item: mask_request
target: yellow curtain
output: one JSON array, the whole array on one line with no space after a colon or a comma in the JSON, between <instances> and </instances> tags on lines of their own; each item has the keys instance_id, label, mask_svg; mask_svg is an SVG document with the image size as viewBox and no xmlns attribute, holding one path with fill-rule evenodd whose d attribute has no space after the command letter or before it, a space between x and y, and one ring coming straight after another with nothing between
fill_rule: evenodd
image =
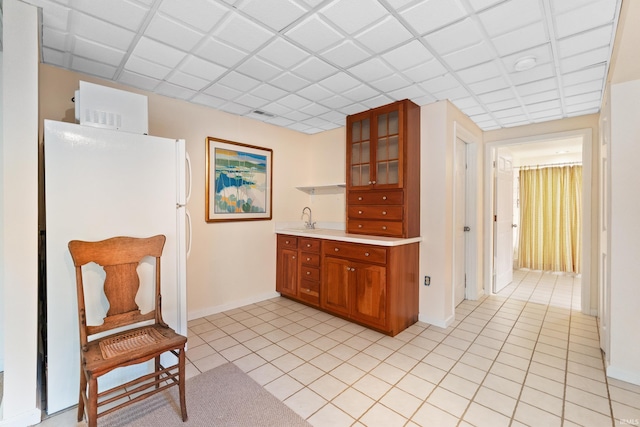
<instances>
[{"instance_id":1,"label":"yellow curtain","mask_svg":"<svg viewBox=\"0 0 640 427\"><path fill-rule=\"evenodd\" d=\"M520 226L518 255L520 267L549 271L581 272L581 258L582 238L581 233L582 211L582 166L565 166L563 167L546 167L520 170Z\"/></svg>"}]
</instances>

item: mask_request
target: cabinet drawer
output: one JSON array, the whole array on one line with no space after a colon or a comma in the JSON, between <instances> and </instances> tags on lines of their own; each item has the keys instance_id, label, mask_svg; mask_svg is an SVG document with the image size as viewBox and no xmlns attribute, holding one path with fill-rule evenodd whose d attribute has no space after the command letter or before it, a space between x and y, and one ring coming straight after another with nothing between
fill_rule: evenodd
<instances>
[{"instance_id":1,"label":"cabinet drawer","mask_svg":"<svg viewBox=\"0 0 640 427\"><path fill-rule=\"evenodd\" d=\"M299 241L299 247L306 252L310 252L319 253L320 251L320 239L300 238Z\"/></svg>"},{"instance_id":2,"label":"cabinet drawer","mask_svg":"<svg viewBox=\"0 0 640 427\"><path fill-rule=\"evenodd\" d=\"M312 253L302 252L301 255L300 259L302 264L310 266L319 267L320 263L320 256L321 255Z\"/></svg>"},{"instance_id":3,"label":"cabinet drawer","mask_svg":"<svg viewBox=\"0 0 640 427\"><path fill-rule=\"evenodd\" d=\"M353 191L348 193L348 205L403 205L403 194L402 190L389 190L387 191L375 191L357 192Z\"/></svg>"},{"instance_id":4,"label":"cabinet drawer","mask_svg":"<svg viewBox=\"0 0 640 427\"><path fill-rule=\"evenodd\" d=\"M314 281L302 280L301 283L299 292L298 297L302 300L308 303L315 305L319 305L319 283Z\"/></svg>"},{"instance_id":5,"label":"cabinet drawer","mask_svg":"<svg viewBox=\"0 0 640 427\"><path fill-rule=\"evenodd\" d=\"M403 223L399 221L384 221L352 220L350 219L348 223L348 233L365 234L387 236L402 236L402 231Z\"/></svg>"},{"instance_id":6,"label":"cabinet drawer","mask_svg":"<svg viewBox=\"0 0 640 427\"><path fill-rule=\"evenodd\" d=\"M348 210L349 219L368 219L391 220L401 221L403 217L403 206L381 206L377 205L365 206L350 206Z\"/></svg>"},{"instance_id":7,"label":"cabinet drawer","mask_svg":"<svg viewBox=\"0 0 640 427\"><path fill-rule=\"evenodd\" d=\"M376 246L330 241L325 241L323 244L323 252L325 256L331 256L352 259L375 263L386 264L387 249Z\"/></svg>"},{"instance_id":8,"label":"cabinet drawer","mask_svg":"<svg viewBox=\"0 0 640 427\"><path fill-rule=\"evenodd\" d=\"M300 270L301 279L305 279L318 281L320 278L319 268L315 267L311 267L303 265Z\"/></svg>"},{"instance_id":9,"label":"cabinet drawer","mask_svg":"<svg viewBox=\"0 0 640 427\"><path fill-rule=\"evenodd\" d=\"M277 242L278 248L285 248L296 249L298 246L298 238L294 236L284 235L278 235Z\"/></svg>"}]
</instances>

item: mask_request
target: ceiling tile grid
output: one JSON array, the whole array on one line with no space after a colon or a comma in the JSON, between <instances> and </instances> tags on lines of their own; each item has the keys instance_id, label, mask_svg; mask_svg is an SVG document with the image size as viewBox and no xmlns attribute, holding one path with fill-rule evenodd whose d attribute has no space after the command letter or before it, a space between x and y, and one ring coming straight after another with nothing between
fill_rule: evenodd
<instances>
[{"instance_id":1,"label":"ceiling tile grid","mask_svg":"<svg viewBox=\"0 0 640 427\"><path fill-rule=\"evenodd\" d=\"M620 8L621 0L188 0L112 0L108 2L81 0L24 0L42 9L42 59L45 63L118 82L138 88L310 134L343 126L346 115L408 97L420 105L448 99L485 131L598 112L600 106Z\"/></svg>"}]
</instances>

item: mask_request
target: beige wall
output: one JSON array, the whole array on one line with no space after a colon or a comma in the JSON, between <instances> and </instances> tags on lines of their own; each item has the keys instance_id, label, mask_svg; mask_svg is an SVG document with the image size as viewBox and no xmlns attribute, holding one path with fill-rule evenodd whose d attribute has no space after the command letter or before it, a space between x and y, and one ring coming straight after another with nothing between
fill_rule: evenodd
<instances>
[{"instance_id":1,"label":"beige wall","mask_svg":"<svg viewBox=\"0 0 640 427\"><path fill-rule=\"evenodd\" d=\"M312 178L313 160L309 153L312 146L311 136L174 99L147 93L46 65L40 65L40 119L73 121L73 104L71 100L79 80L83 80L145 94L149 97L149 130L151 135L185 139L192 164L192 194L187 206L193 220L193 238L191 254L187 262L187 306L190 319L276 295L275 290L275 242L274 227L275 221L299 221L302 208L309 204L309 195L298 190L294 186L306 185ZM208 135L215 137L273 149L273 221L205 223L205 139ZM327 142L317 137L319 146ZM327 134L337 134L336 141L341 132L332 131Z\"/></svg>"}]
</instances>

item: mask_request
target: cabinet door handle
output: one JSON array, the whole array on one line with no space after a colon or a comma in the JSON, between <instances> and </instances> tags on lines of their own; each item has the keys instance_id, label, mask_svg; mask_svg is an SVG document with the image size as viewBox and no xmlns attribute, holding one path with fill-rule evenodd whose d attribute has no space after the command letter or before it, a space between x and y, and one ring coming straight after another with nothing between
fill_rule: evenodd
<instances>
[{"instance_id":1,"label":"cabinet door handle","mask_svg":"<svg viewBox=\"0 0 640 427\"><path fill-rule=\"evenodd\" d=\"M372 184L376 184L376 183L375 179L373 182L372 180Z\"/></svg>"},{"instance_id":2,"label":"cabinet door handle","mask_svg":"<svg viewBox=\"0 0 640 427\"><path fill-rule=\"evenodd\" d=\"M292 260L293 258L295 261L296 257L297 256L292 256Z\"/></svg>"},{"instance_id":3,"label":"cabinet door handle","mask_svg":"<svg viewBox=\"0 0 640 427\"><path fill-rule=\"evenodd\" d=\"M289 244L290 243L287 239L285 242L285 244Z\"/></svg>"},{"instance_id":4,"label":"cabinet door handle","mask_svg":"<svg viewBox=\"0 0 640 427\"><path fill-rule=\"evenodd\" d=\"M382 229L385 230L388 228L385 226L383 226Z\"/></svg>"},{"instance_id":5,"label":"cabinet door handle","mask_svg":"<svg viewBox=\"0 0 640 427\"><path fill-rule=\"evenodd\" d=\"M388 213L386 211L382 211L382 215L386 215Z\"/></svg>"},{"instance_id":6,"label":"cabinet door handle","mask_svg":"<svg viewBox=\"0 0 640 427\"><path fill-rule=\"evenodd\" d=\"M311 247L311 244L307 244L306 247Z\"/></svg>"},{"instance_id":7,"label":"cabinet door handle","mask_svg":"<svg viewBox=\"0 0 640 427\"><path fill-rule=\"evenodd\" d=\"M311 259L312 258L308 257L307 256L306 261L310 261Z\"/></svg>"},{"instance_id":8,"label":"cabinet door handle","mask_svg":"<svg viewBox=\"0 0 640 427\"><path fill-rule=\"evenodd\" d=\"M355 270L355 268L351 268L350 271L354 272Z\"/></svg>"},{"instance_id":9,"label":"cabinet door handle","mask_svg":"<svg viewBox=\"0 0 640 427\"><path fill-rule=\"evenodd\" d=\"M368 181L368 184L372 184L372 181Z\"/></svg>"},{"instance_id":10,"label":"cabinet door handle","mask_svg":"<svg viewBox=\"0 0 640 427\"><path fill-rule=\"evenodd\" d=\"M387 196L383 196L382 199L383 200L387 200Z\"/></svg>"},{"instance_id":11,"label":"cabinet door handle","mask_svg":"<svg viewBox=\"0 0 640 427\"><path fill-rule=\"evenodd\" d=\"M360 210L359 209L358 214L362 214L362 211Z\"/></svg>"},{"instance_id":12,"label":"cabinet door handle","mask_svg":"<svg viewBox=\"0 0 640 427\"><path fill-rule=\"evenodd\" d=\"M310 275L311 273L312 272L308 271L307 270L306 275Z\"/></svg>"},{"instance_id":13,"label":"cabinet door handle","mask_svg":"<svg viewBox=\"0 0 640 427\"><path fill-rule=\"evenodd\" d=\"M359 198L358 196L358 200L361 201L364 199L360 196Z\"/></svg>"},{"instance_id":14,"label":"cabinet door handle","mask_svg":"<svg viewBox=\"0 0 640 427\"><path fill-rule=\"evenodd\" d=\"M337 252L339 251L339 248L335 247L337 248L334 248L334 251Z\"/></svg>"},{"instance_id":15,"label":"cabinet door handle","mask_svg":"<svg viewBox=\"0 0 640 427\"><path fill-rule=\"evenodd\" d=\"M360 225L359 223L358 228L362 228L363 227L361 223Z\"/></svg>"},{"instance_id":16,"label":"cabinet door handle","mask_svg":"<svg viewBox=\"0 0 640 427\"><path fill-rule=\"evenodd\" d=\"M346 269L346 271L350 271L350 267L347 266Z\"/></svg>"},{"instance_id":17,"label":"cabinet door handle","mask_svg":"<svg viewBox=\"0 0 640 427\"><path fill-rule=\"evenodd\" d=\"M364 254L366 257L370 256L370 253L369 252L365 252Z\"/></svg>"}]
</instances>

